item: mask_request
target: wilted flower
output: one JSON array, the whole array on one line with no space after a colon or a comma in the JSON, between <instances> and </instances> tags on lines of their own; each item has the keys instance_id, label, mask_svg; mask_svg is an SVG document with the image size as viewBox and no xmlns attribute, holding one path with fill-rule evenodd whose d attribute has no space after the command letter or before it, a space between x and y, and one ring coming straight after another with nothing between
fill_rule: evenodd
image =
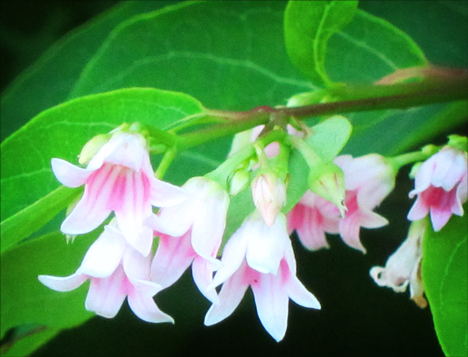
<instances>
[{"instance_id":1,"label":"wilted flower","mask_svg":"<svg viewBox=\"0 0 468 357\"><path fill-rule=\"evenodd\" d=\"M412 222L407 238L393 255L390 256L385 267L373 267L370 271L370 275L379 286L386 286L391 288L396 292L405 292L409 284L411 297L419 307L423 308L427 306L427 300L423 297L424 291L424 287L421 276L422 242L426 226L425 220Z\"/></svg>"}]
</instances>

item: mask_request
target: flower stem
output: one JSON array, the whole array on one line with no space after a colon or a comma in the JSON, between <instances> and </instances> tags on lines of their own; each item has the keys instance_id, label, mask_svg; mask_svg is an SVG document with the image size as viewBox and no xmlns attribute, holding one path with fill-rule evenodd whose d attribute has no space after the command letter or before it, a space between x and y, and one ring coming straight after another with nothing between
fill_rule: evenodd
<instances>
[{"instance_id":1,"label":"flower stem","mask_svg":"<svg viewBox=\"0 0 468 357\"><path fill-rule=\"evenodd\" d=\"M343 113L389 109L399 109L444 102L468 100L468 76L462 71L460 77L426 78L419 82L388 84L372 84L339 86L327 89L334 102L321 103L296 107L280 107L260 106L247 111L238 112L207 109L206 116L225 120L227 124L221 124L179 136L178 145L179 151L252 128L258 125L270 123L276 125L282 126L285 118L304 119L304 118Z\"/></svg>"}]
</instances>

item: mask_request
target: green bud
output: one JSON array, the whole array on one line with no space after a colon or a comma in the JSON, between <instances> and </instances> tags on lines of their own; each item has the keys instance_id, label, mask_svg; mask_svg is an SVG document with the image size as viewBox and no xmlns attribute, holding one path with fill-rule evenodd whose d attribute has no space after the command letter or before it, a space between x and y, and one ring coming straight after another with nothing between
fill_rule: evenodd
<instances>
[{"instance_id":1,"label":"green bud","mask_svg":"<svg viewBox=\"0 0 468 357\"><path fill-rule=\"evenodd\" d=\"M99 134L87 142L82 149L78 156L78 160L80 164L86 164L94 157L104 144L105 144L110 140L111 136L110 134Z\"/></svg>"},{"instance_id":2,"label":"green bud","mask_svg":"<svg viewBox=\"0 0 468 357\"><path fill-rule=\"evenodd\" d=\"M344 178L343 171L338 166L331 162L314 167L311 171L308 178L309 189L313 192L334 204L339 210L342 217L344 217L346 209L345 204L344 206L345 192Z\"/></svg>"}]
</instances>

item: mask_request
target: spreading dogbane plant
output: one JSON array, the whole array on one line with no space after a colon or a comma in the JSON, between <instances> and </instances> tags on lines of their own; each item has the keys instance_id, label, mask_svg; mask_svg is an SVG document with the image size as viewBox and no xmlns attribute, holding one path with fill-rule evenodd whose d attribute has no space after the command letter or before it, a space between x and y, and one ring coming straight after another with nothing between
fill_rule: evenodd
<instances>
[{"instance_id":1,"label":"spreading dogbane plant","mask_svg":"<svg viewBox=\"0 0 468 357\"><path fill-rule=\"evenodd\" d=\"M63 330L80 325L95 314L108 319L118 316L125 301L136 316L149 323L175 323L182 318L165 304L164 295L176 289L189 266L203 305L204 323L211 332L224 325L235 312L254 305L260 324L275 341L287 341L296 322L290 315L289 299L311 321L324 317L330 308L325 291L315 281L322 273L307 270L303 257L313 257L339 246L367 261L370 272L352 279L367 279L370 287L387 286L400 293L409 290L411 309L430 307L439 343L447 356L467 355L467 276L466 263L467 139L458 129L467 119L468 71L430 60L413 39L392 24L361 9L357 1L181 2L160 9L162 2L135 2L125 2L59 43L32 68L2 94L2 121L27 121L2 142L2 354L28 355ZM380 227L389 227L401 244L392 255L378 258L384 268L366 260L379 244L388 252L393 242L378 235ZM412 207L396 220L381 211L389 200L397 195ZM198 299L195 289L171 298L175 305ZM405 172L409 172L415 189L405 191ZM466 6L451 4L452 10L466 13ZM341 304L346 305L351 291L343 291ZM409 230L404 242L399 229ZM253 293L254 303L243 296ZM327 284L341 290L335 281Z\"/></svg>"}]
</instances>

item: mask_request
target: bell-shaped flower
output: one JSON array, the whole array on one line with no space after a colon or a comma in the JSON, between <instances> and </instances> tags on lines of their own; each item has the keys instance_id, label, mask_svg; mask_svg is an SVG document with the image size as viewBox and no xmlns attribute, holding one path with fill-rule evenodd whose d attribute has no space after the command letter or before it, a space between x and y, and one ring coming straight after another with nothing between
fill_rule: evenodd
<instances>
[{"instance_id":1,"label":"bell-shaped flower","mask_svg":"<svg viewBox=\"0 0 468 357\"><path fill-rule=\"evenodd\" d=\"M150 253L153 237L153 233L151 229L143 225L143 220L152 214L152 206L163 207L176 205L186 198L186 193L180 188L155 178L154 175L144 137L137 133L117 132L104 144L90 160L86 168L81 168L61 159L52 158L52 168L56 177L63 185L74 188L85 185L83 196L62 224L61 229L65 234L74 235L87 233L97 228L114 210L119 228L129 244L145 256Z\"/></svg>"},{"instance_id":2,"label":"bell-shaped flower","mask_svg":"<svg viewBox=\"0 0 468 357\"><path fill-rule=\"evenodd\" d=\"M140 318L148 322L174 322L172 318L160 310L152 298L161 290L161 286L150 281L150 271L151 255L144 256L129 245L113 221L104 231L101 235L89 248L83 260L81 265L75 273L67 277L59 277L43 275L38 276L40 282L51 289L62 292L71 291L82 285L85 281L90 280L90 285L85 304L85 309L107 318L112 318L117 314L126 297L131 310Z\"/></svg>"},{"instance_id":3,"label":"bell-shaped flower","mask_svg":"<svg viewBox=\"0 0 468 357\"><path fill-rule=\"evenodd\" d=\"M213 272L221 266L220 262L216 257L221 244L226 224L226 219L229 202L229 195L217 182L201 177L193 177L183 185L183 189L189 194L188 198L178 205L161 209L157 215L152 215L146 222L160 237L159 245L152 263L152 280L161 285L165 288L173 284L192 263L193 277L201 293L205 295L210 301L217 301L216 291L207 288L211 282Z\"/></svg>"},{"instance_id":4,"label":"bell-shaped flower","mask_svg":"<svg viewBox=\"0 0 468 357\"><path fill-rule=\"evenodd\" d=\"M303 246L310 250L318 250L322 248L330 248L326 238L325 233L339 233L339 227L340 213L337 207L332 203L314 193L307 191L300 200L287 215L288 229L289 235L295 230Z\"/></svg>"},{"instance_id":5,"label":"bell-shaped flower","mask_svg":"<svg viewBox=\"0 0 468 357\"><path fill-rule=\"evenodd\" d=\"M353 248L366 252L365 248L361 244L359 235L360 227L371 228L378 228L388 224L387 220L373 211L393 189L395 180L396 172L383 156L375 154L371 154L356 158L353 158L349 155L338 156L334 161L343 171L346 191L345 200L345 205L347 209L345 217L339 220L339 233L346 244Z\"/></svg>"},{"instance_id":6,"label":"bell-shaped flower","mask_svg":"<svg viewBox=\"0 0 468 357\"><path fill-rule=\"evenodd\" d=\"M213 304L205 316L205 325L213 325L229 317L239 304L249 286L253 289L258 316L265 329L277 341L282 340L286 332L287 324L289 299L305 307L320 309L320 305L315 296L306 289L296 276L296 263L290 240L287 232L285 216L280 212L272 226L266 225L259 212L256 211L248 217L227 243L224 249L222 259L223 266L217 271L211 286L215 287L224 283L219 294L219 303Z\"/></svg>"},{"instance_id":7,"label":"bell-shaped flower","mask_svg":"<svg viewBox=\"0 0 468 357\"><path fill-rule=\"evenodd\" d=\"M430 213L432 224L435 231L441 230L449 220L452 214L460 216L464 214L462 205L467 201L467 189L468 185L467 170L467 152L447 146L424 162L419 168L415 176L415 189L408 194L411 198L417 195L417 199L408 214L408 219L412 221L420 220Z\"/></svg>"},{"instance_id":8,"label":"bell-shaped flower","mask_svg":"<svg viewBox=\"0 0 468 357\"><path fill-rule=\"evenodd\" d=\"M427 306L427 300L423 297L424 291L424 287L421 276L422 242L426 226L425 220L412 222L407 238L397 250L394 254L390 256L386 263L385 267L373 267L370 271L370 275L379 286L384 286L392 288L396 292L405 292L409 284L410 290L410 296L419 307L423 308Z\"/></svg>"}]
</instances>

